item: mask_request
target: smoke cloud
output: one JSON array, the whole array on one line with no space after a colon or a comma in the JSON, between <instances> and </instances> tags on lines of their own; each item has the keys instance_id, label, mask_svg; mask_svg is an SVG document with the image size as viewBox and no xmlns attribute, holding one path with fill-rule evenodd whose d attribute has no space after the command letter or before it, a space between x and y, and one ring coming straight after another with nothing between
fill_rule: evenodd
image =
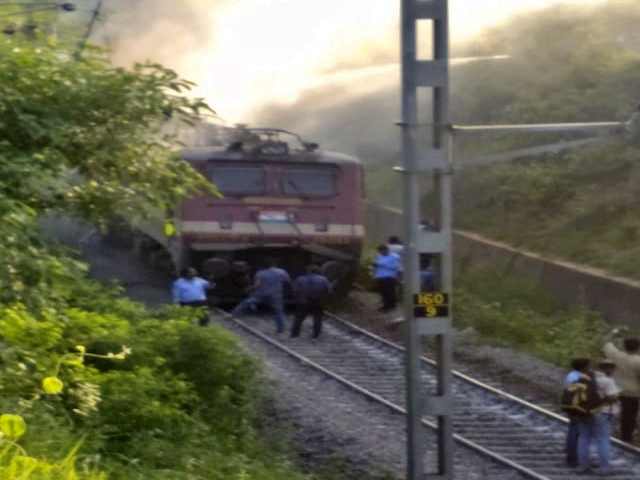
<instances>
[{"instance_id":1,"label":"smoke cloud","mask_svg":"<svg viewBox=\"0 0 640 480\"><path fill-rule=\"evenodd\" d=\"M215 31L212 27L216 13L229 4L230 0L183 0L179 2L172 0L105 0L101 20L97 26L93 40L108 47L112 52L113 61L119 65L128 66L135 62L150 60L158 62L176 70L184 77L194 80L199 80L193 76L199 73L195 67L199 58L206 49L215 42Z\"/></svg>"},{"instance_id":2,"label":"smoke cloud","mask_svg":"<svg viewBox=\"0 0 640 480\"><path fill-rule=\"evenodd\" d=\"M232 122L263 123L267 121L293 128L300 126L313 133L318 122L307 118L317 116L317 111L327 111L330 119L347 104L364 106L366 96L372 100L383 96L382 104L392 109L378 113L386 128L397 118L397 95L382 92L396 82L399 47L397 37L399 1L379 0L324 0L320 2L308 0L122 0L104 0L104 17L92 38L112 48L114 61L121 66L148 59L163 63L199 85L193 94L205 97L221 116ZM502 21L515 12L528 8L545 6L554 3L574 3L578 0L487 0L480 5L464 0L451 0L452 37L456 40L468 39L489 25ZM328 130L343 131L347 122L336 121ZM292 120L302 111L307 112L305 117ZM428 30L420 42L428 38Z\"/></svg>"}]
</instances>

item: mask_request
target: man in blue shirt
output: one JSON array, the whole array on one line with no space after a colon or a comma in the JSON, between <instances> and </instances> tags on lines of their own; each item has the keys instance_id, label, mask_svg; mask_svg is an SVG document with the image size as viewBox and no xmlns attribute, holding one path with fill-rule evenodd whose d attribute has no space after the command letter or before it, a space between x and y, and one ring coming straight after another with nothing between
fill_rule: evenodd
<instances>
[{"instance_id":1,"label":"man in blue shirt","mask_svg":"<svg viewBox=\"0 0 640 480\"><path fill-rule=\"evenodd\" d=\"M192 267L182 270L180 277L172 284L172 292L173 302L182 306L195 307L207 307L207 290L214 287L210 282L197 276L197 270ZM200 325L207 325L208 319L206 314L200 320Z\"/></svg>"},{"instance_id":2,"label":"man in blue shirt","mask_svg":"<svg viewBox=\"0 0 640 480\"><path fill-rule=\"evenodd\" d=\"M578 466L578 443L579 423L580 419L574 415L570 414L566 440L566 460L568 465L574 467ZM583 375L589 372L591 361L586 358L574 358L571 363L572 370L566 376L563 383L565 388L570 385L579 381Z\"/></svg>"},{"instance_id":3,"label":"man in blue shirt","mask_svg":"<svg viewBox=\"0 0 640 480\"><path fill-rule=\"evenodd\" d=\"M396 254L391 253L387 245L380 245L378 248L378 254L373 264L374 272L373 276L381 296L382 304L380 311L385 312L392 310L396 307L396 290L397 280L400 273L400 257Z\"/></svg>"},{"instance_id":4,"label":"man in blue shirt","mask_svg":"<svg viewBox=\"0 0 640 480\"><path fill-rule=\"evenodd\" d=\"M318 338L322 330L323 310L324 306L328 298L332 291L332 286L328 279L320 273L320 269L315 265L311 265L307 267L307 273L297 278L294 283L293 289L296 300L296 313L290 336L293 338L299 336L302 323L308 315L313 315L313 331L312 338Z\"/></svg>"},{"instance_id":5,"label":"man in blue shirt","mask_svg":"<svg viewBox=\"0 0 640 480\"><path fill-rule=\"evenodd\" d=\"M285 319L284 306L284 299L285 287L289 286L291 282L289 275L285 270L277 267L277 263L272 257L267 260L267 268L258 271L255 276L253 285L251 295L236 306L232 313L233 316L240 316L249 311L253 311L259 305L270 307L274 311L277 333L282 333L284 330Z\"/></svg>"}]
</instances>

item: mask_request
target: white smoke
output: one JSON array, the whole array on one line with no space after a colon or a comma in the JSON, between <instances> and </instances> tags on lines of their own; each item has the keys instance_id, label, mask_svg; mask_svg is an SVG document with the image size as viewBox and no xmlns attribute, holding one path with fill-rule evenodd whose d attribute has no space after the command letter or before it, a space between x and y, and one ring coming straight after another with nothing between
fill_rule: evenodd
<instances>
[{"instance_id":1,"label":"white smoke","mask_svg":"<svg viewBox=\"0 0 640 480\"><path fill-rule=\"evenodd\" d=\"M374 78L354 74L357 68L379 68L398 61L399 0L181 0L104 0L105 15L94 37L112 48L115 62L124 65L148 59L160 62L177 70L180 75L196 82L198 86L195 93L206 98L221 115L231 121L254 121L256 111L268 104L293 105L310 89L336 81L335 91L356 97L379 88L382 76ZM525 9L547 6L554 3L574 3L578 0L450 0L452 39L467 39L487 27ZM336 101L330 92L325 100L329 103ZM580 0L582 4L600 0Z\"/></svg>"}]
</instances>

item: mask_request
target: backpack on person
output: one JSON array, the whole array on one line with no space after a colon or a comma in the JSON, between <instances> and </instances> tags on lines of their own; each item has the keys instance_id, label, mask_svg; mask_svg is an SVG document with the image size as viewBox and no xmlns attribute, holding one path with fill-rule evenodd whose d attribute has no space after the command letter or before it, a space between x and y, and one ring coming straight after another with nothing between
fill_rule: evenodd
<instances>
[{"instance_id":1,"label":"backpack on person","mask_svg":"<svg viewBox=\"0 0 640 480\"><path fill-rule=\"evenodd\" d=\"M566 386L563 391L561 401L561 409L566 413L573 416L589 416L593 414L595 410L603 404L603 400L598 391L594 374L583 374L579 380Z\"/></svg>"}]
</instances>

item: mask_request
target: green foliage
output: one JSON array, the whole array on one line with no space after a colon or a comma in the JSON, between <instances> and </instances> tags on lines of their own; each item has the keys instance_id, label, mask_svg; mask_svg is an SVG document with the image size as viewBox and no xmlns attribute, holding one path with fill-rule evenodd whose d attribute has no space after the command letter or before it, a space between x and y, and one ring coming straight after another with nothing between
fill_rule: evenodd
<instances>
[{"instance_id":1,"label":"green foliage","mask_svg":"<svg viewBox=\"0 0 640 480\"><path fill-rule=\"evenodd\" d=\"M489 31L484 40L473 44L473 52L480 54L509 53L510 58L496 66L481 62L462 66L458 73L465 84L453 101L456 121L462 123L518 123L627 120L637 104L637 86L640 81L640 39L635 26L640 19L640 3L629 0L619 0L584 9L552 7L534 16L518 17L508 24ZM639 246L640 222L637 206L639 170L637 160L640 150L635 133L628 132L617 140L598 146L584 147L572 152L525 159L502 165L464 170L456 177L455 202L457 226L542 253L601 268L618 275L640 278ZM516 146L573 138L566 135L501 135L459 142L457 150L463 158L491 151L507 151Z\"/></svg>"},{"instance_id":2,"label":"green foliage","mask_svg":"<svg viewBox=\"0 0 640 480\"><path fill-rule=\"evenodd\" d=\"M137 216L153 207L164 210L173 206L184 197L196 192L215 191L208 181L171 153L171 139L162 137L157 133L168 113L190 122L195 119L198 112L209 108L200 100L193 101L184 95L193 84L179 78L175 73L156 64L137 65L130 71L112 67L99 51L86 56L82 62L75 62L63 51L16 46L8 42L0 43L0 174L5 181L0 189L0 195L40 212L51 209L61 209L94 221L102 221L114 214Z\"/></svg>"},{"instance_id":3,"label":"green foliage","mask_svg":"<svg viewBox=\"0 0 640 480\"><path fill-rule=\"evenodd\" d=\"M543 359L564 367L575 357L582 356L597 358L600 354L603 336L607 330L607 326L600 316L595 313L579 308L568 310L559 306L542 287L532 282L491 267L468 269L458 275L454 306L454 320L459 328L473 327L479 334L488 339L509 345L532 353Z\"/></svg>"},{"instance_id":4,"label":"green foliage","mask_svg":"<svg viewBox=\"0 0 640 480\"><path fill-rule=\"evenodd\" d=\"M5 412L18 411L34 427L28 430L23 442L38 460L53 465L58 452L68 451L81 435L85 437L78 459L84 463L94 458L103 458L96 465L113 479L146 478L232 478L245 472L246 478L271 479L281 475L296 477L281 460L270 458L266 447L258 442L253 421L257 401L261 396L258 386L259 370L230 334L218 328L203 328L192 324L192 311L170 307L154 313L121 298L108 313L92 311L86 298L79 301L73 297L77 292L72 288L69 303L83 303L86 310L75 306L64 311L32 314L22 304L4 308L0 313L3 346L0 367L0 406ZM80 279L78 292L92 291L99 309L117 293L108 290L102 292L85 279ZM119 353L121 339L125 339L133 352L128 357ZM102 353L79 345L81 341L89 345L108 345ZM133 313L132 317L125 319L121 313ZM110 323L115 327L111 330L104 327Z\"/></svg>"},{"instance_id":5,"label":"green foliage","mask_svg":"<svg viewBox=\"0 0 640 480\"><path fill-rule=\"evenodd\" d=\"M368 290L374 289L375 285L372 277L373 269L373 264L377 253L374 247L367 247L362 253L358 270L356 280L357 284Z\"/></svg>"},{"instance_id":6,"label":"green foliage","mask_svg":"<svg viewBox=\"0 0 640 480\"><path fill-rule=\"evenodd\" d=\"M237 342L230 333L217 329L208 329L203 333L201 328L193 326L184 330L171 353L165 353L168 367L175 373L183 376L191 382L201 400L198 409L204 418L216 426L216 430L240 437L248 432L248 421L252 416L253 401L258 395L254 385L259 372L258 365L238 348ZM204 364L208 368L201 368Z\"/></svg>"},{"instance_id":7,"label":"green foliage","mask_svg":"<svg viewBox=\"0 0 640 480\"><path fill-rule=\"evenodd\" d=\"M207 105L186 95L192 84L157 64L136 65L131 71L112 67L101 52L89 49L78 62L64 49L3 39L0 45L0 252L0 397L0 478L11 480L133 480L265 479L298 478L286 461L259 442L253 416L260 393L259 369L231 335L215 328L200 328L192 325L196 312L174 307L153 311L123 298L119 287L106 287L87 279L87 266L77 260L74 253L48 242L37 223L46 214L72 215L103 226L115 215L133 218L168 209L184 198L200 193L216 194L215 187L174 154L175 140L158 133L167 117L190 123Z\"/></svg>"},{"instance_id":8,"label":"green foliage","mask_svg":"<svg viewBox=\"0 0 640 480\"><path fill-rule=\"evenodd\" d=\"M640 175L636 160L640 150L634 146L619 144L608 144L554 157L546 161L542 160L499 166L459 177L459 187L456 199L458 226L535 251L604 269L627 277L640 278L640 264L637 239L640 232L640 220L636 206L638 190L636 180Z\"/></svg>"},{"instance_id":9,"label":"green foliage","mask_svg":"<svg viewBox=\"0 0 640 480\"><path fill-rule=\"evenodd\" d=\"M172 438L178 442L185 437L192 425L193 421L188 412L199 400L190 384L169 372L165 373L146 367L139 367L129 371L111 371L99 376L102 399L99 409L99 415L96 419L96 428L100 428L107 439L104 449L107 453L117 452L121 454L131 455L131 449L140 448L138 437Z\"/></svg>"},{"instance_id":10,"label":"green foliage","mask_svg":"<svg viewBox=\"0 0 640 480\"><path fill-rule=\"evenodd\" d=\"M3 480L106 480L106 476L102 473L94 471L85 472L79 471L76 466L76 462L75 451L59 462L51 462L26 455L12 449L0 450L0 475Z\"/></svg>"}]
</instances>

